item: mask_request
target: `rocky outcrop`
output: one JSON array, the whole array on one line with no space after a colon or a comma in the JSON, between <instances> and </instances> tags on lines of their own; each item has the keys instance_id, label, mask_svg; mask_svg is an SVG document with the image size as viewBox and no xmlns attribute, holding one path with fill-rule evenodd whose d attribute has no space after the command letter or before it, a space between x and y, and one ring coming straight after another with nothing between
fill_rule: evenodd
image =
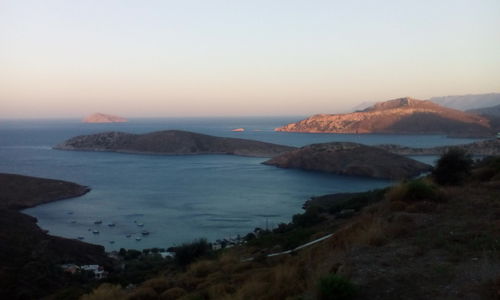
<instances>
[{"instance_id":1,"label":"rocky outcrop","mask_svg":"<svg viewBox=\"0 0 500 300\"><path fill-rule=\"evenodd\" d=\"M431 166L419 162L378 148L363 145L355 143L343 142L333 142L335 143L314 144L282 154L263 163L283 168L296 168L306 170L320 171L345 175L365 176L368 177L388 179L400 179L409 178L431 170Z\"/></svg>"},{"instance_id":2,"label":"rocky outcrop","mask_svg":"<svg viewBox=\"0 0 500 300\"><path fill-rule=\"evenodd\" d=\"M381 133L404 134L442 134L468 136L491 136L493 131L487 118L453 109L443 107L429 101L418 100L410 98L402 98L378 103L362 111L345 114L319 114L298 122L289 124L275 129L276 131L322 133L344 133L353 134Z\"/></svg>"},{"instance_id":3,"label":"rocky outcrop","mask_svg":"<svg viewBox=\"0 0 500 300\"><path fill-rule=\"evenodd\" d=\"M120 123L127 122L128 120L122 117L107 114L99 113L95 113L93 114L88 116L83 119L84 124L85 123Z\"/></svg>"},{"instance_id":4,"label":"rocky outcrop","mask_svg":"<svg viewBox=\"0 0 500 300\"><path fill-rule=\"evenodd\" d=\"M259 157L271 157L295 149L294 147L286 146L251 140L232 138L218 137L190 132L174 130L169 130L142 134L134 134L119 132L108 132L75 137L68 140L54 147L55 149L66 150L105 151L128 153L160 154L171 155L202 154L228 154Z\"/></svg>"},{"instance_id":5,"label":"rocky outcrop","mask_svg":"<svg viewBox=\"0 0 500 300\"><path fill-rule=\"evenodd\" d=\"M414 148L391 144L381 145L375 146L381 149L397 154L402 155L441 155L449 150L453 148L458 148L463 150L470 154L475 155L483 155L487 156L492 155L500 155L500 139L492 139L488 140L485 140L468 144L457 145L451 146L446 146L426 148Z\"/></svg>"}]
</instances>

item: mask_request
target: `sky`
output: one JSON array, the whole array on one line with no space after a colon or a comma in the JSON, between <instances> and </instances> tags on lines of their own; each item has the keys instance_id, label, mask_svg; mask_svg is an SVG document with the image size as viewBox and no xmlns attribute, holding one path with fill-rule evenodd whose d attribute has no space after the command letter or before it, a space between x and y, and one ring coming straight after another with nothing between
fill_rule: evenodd
<instances>
[{"instance_id":1,"label":"sky","mask_svg":"<svg viewBox=\"0 0 500 300\"><path fill-rule=\"evenodd\" d=\"M298 115L344 112L365 101L381 101L407 96L422 99L438 96L500 92L500 0L371 1L269 0L240 1L236 0L131 1L127 0L0 0L0 118L81 117L94 111L134 117Z\"/></svg>"}]
</instances>

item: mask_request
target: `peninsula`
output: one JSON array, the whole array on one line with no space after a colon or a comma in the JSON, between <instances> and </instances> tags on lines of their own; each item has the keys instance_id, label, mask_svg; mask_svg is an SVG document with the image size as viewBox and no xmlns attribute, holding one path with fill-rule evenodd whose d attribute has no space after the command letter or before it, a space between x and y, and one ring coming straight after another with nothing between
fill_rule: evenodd
<instances>
[{"instance_id":1,"label":"peninsula","mask_svg":"<svg viewBox=\"0 0 500 300\"><path fill-rule=\"evenodd\" d=\"M128 120L122 117L107 114L99 113L95 113L93 114L88 116L84 118L82 122L87 123L119 123L128 122Z\"/></svg>"},{"instance_id":2,"label":"peninsula","mask_svg":"<svg viewBox=\"0 0 500 300\"><path fill-rule=\"evenodd\" d=\"M65 263L88 264L97 264L109 267L113 264L104 251L104 247L83 242L49 235L43 230L37 226L37 219L17 211L21 208L32 207L40 204L72 197L77 197L89 191L88 187L65 181L55 180L11 174L0 174L0 236L1 240L0 259L0 299L39 299L69 284L71 279L61 271L59 265Z\"/></svg>"},{"instance_id":3,"label":"peninsula","mask_svg":"<svg viewBox=\"0 0 500 300\"><path fill-rule=\"evenodd\" d=\"M89 135L78 136L70 139L54 147L54 149L65 150L102 151L143 154L185 155L190 154L226 154L257 157L272 157L294 149L293 147L252 140L234 138L218 137L185 131L173 130L168 130L142 134L135 134L120 132L107 132Z\"/></svg>"},{"instance_id":4,"label":"peninsula","mask_svg":"<svg viewBox=\"0 0 500 300\"><path fill-rule=\"evenodd\" d=\"M345 175L363 176L376 178L389 179L403 179L413 177L431 170L431 166L381 149L360 144L347 142L332 142L334 143L313 144L282 154L264 162L264 164L277 166L283 168L296 168L306 170L320 171Z\"/></svg>"},{"instance_id":5,"label":"peninsula","mask_svg":"<svg viewBox=\"0 0 500 300\"><path fill-rule=\"evenodd\" d=\"M301 121L276 128L275 131L294 132L364 134L375 133L398 134L445 134L455 136L492 136L494 132L488 118L474 114L444 107L429 101L419 100L406 97L378 103L361 111L345 114L318 114Z\"/></svg>"}]
</instances>

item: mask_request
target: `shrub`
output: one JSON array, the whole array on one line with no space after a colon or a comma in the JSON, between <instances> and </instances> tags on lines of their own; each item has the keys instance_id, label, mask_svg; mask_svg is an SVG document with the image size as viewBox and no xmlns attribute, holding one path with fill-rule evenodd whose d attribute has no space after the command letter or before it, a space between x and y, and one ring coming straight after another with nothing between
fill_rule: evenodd
<instances>
[{"instance_id":1,"label":"shrub","mask_svg":"<svg viewBox=\"0 0 500 300\"><path fill-rule=\"evenodd\" d=\"M83 295L80 299L85 300L106 300L121 299L125 298L125 293L119 285L114 285L107 283L103 283L105 284L101 284L98 288L93 290L90 294Z\"/></svg>"},{"instance_id":2,"label":"shrub","mask_svg":"<svg viewBox=\"0 0 500 300\"><path fill-rule=\"evenodd\" d=\"M409 181L401 184L392 188L387 194L387 198L392 202L414 202L426 200L433 201L441 200L441 196L436 186L430 183L423 179L418 179L416 180Z\"/></svg>"},{"instance_id":3,"label":"shrub","mask_svg":"<svg viewBox=\"0 0 500 300\"><path fill-rule=\"evenodd\" d=\"M335 274L330 274L325 277L321 278L318 285L318 294L320 300L345 300L352 299L356 296L357 290L356 286L352 282L345 278Z\"/></svg>"},{"instance_id":4,"label":"shrub","mask_svg":"<svg viewBox=\"0 0 500 300\"><path fill-rule=\"evenodd\" d=\"M197 259L201 257L206 256L211 252L211 246L206 239L200 239L190 243L186 243L178 247L176 247L172 250L175 252L175 260L180 266L185 266L193 262Z\"/></svg>"},{"instance_id":5,"label":"shrub","mask_svg":"<svg viewBox=\"0 0 500 300\"><path fill-rule=\"evenodd\" d=\"M437 162L436 166L432 174L435 180L438 184L445 185L458 185L462 184L467 177L471 174L471 170L473 161L471 155L460 149L456 148L452 148L443 154Z\"/></svg>"},{"instance_id":6,"label":"shrub","mask_svg":"<svg viewBox=\"0 0 500 300\"><path fill-rule=\"evenodd\" d=\"M301 214L297 214L293 216L292 221L293 225L295 225L301 227L307 227L315 225L322 222L325 219L320 215L320 211L318 208L314 207L313 208L307 209L305 213Z\"/></svg>"}]
</instances>

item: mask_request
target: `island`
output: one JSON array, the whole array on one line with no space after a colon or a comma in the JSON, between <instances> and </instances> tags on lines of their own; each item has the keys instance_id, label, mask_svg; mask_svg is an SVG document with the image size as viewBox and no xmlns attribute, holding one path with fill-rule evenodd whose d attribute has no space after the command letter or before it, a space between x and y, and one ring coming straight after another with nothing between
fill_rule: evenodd
<instances>
[{"instance_id":1,"label":"island","mask_svg":"<svg viewBox=\"0 0 500 300\"><path fill-rule=\"evenodd\" d=\"M325 133L365 134L374 133L397 134L445 134L453 136L485 137L494 135L494 131L488 118L475 114L444 107L427 100L419 100L406 97L378 103L361 111L344 114L318 114L301 121L276 128L275 131L292 132Z\"/></svg>"},{"instance_id":2,"label":"island","mask_svg":"<svg viewBox=\"0 0 500 300\"><path fill-rule=\"evenodd\" d=\"M395 154L379 148L348 142L334 142L330 143L313 144L282 154L262 163L268 165L272 165L283 168L296 168L305 170L320 171L344 175L361 176L384 179L395 179L397 180L409 178L431 170L431 166L403 156Z\"/></svg>"},{"instance_id":3,"label":"island","mask_svg":"<svg viewBox=\"0 0 500 300\"><path fill-rule=\"evenodd\" d=\"M191 154L226 154L257 157L272 157L294 149L295 147L281 145L245 139L218 137L186 131L174 130L168 130L142 134L135 134L120 132L108 132L79 136L70 139L54 147L54 149L63 150L106 151L113 152L143 154L184 155Z\"/></svg>"},{"instance_id":4,"label":"island","mask_svg":"<svg viewBox=\"0 0 500 300\"><path fill-rule=\"evenodd\" d=\"M17 209L35 206L42 203L80 196L90 190L88 187L65 181L10 174L0 174L0 238L1 242L0 253L0 299L38 299L66 285L70 279L60 270L60 265L65 263L86 264L96 264L112 268L112 261L106 254L103 246L95 245L75 240L52 236L37 226L37 219L22 213Z\"/></svg>"},{"instance_id":5,"label":"island","mask_svg":"<svg viewBox=\"0 0 500 300\"><path fill-rule=\"evenodd\" d=\"M122 117L107 114L99 113L95 113L85 117L82 121L82 122L87 123L119 123L128 122L128 120Z\"/></svg>"}]
</instances>

